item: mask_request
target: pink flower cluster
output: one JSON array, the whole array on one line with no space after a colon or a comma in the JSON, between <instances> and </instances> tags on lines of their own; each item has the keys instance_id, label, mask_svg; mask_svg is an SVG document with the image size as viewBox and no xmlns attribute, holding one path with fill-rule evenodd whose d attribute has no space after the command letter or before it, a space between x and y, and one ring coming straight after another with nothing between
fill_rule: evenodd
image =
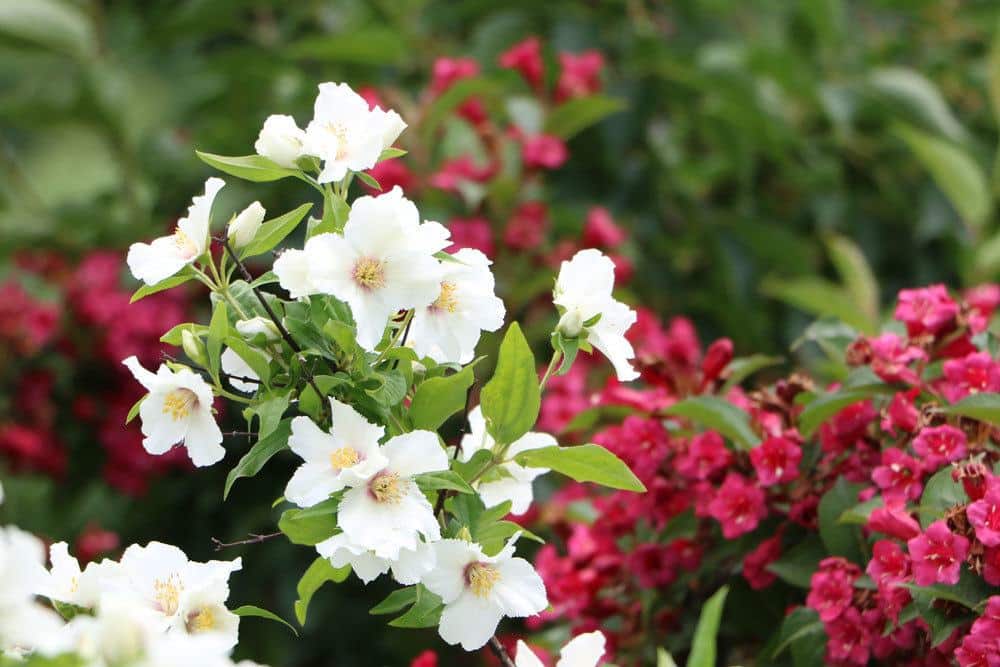
<instances>
[{"instance_id":1,"label":"pink flower cluster","mask_svg":"<svg viewBox=\"0 0 1000 667\"><path fill-rule=\"evenodd\" d=\"M134 354L146 365L157 366L166 347L158 341L163 332L187 319L188 300L176 290L158 293L130 305L130 292L122 283L122 256L115 251L94 251L73 266L59 256L48 254L27 255L18 258L18 272L0 287L6 312L0 338L0 378L15 389L10 410L0 413L0 451L8 467L15 470L37 470L61 479L73 464L71 451L92 451L95 437L104 452L103 471L106 482L124 493L143 494L151 478L173 467L189 467L182 455L150 456L144 451L137 423L124 427L125 417L143 392L121 366L120 359ZM26 290L25 284L43 284L45 293L57 295L52 301L37 299Z\"/></svg>"},{"instance_id":2,"label":"pink flower cluster","mask_svg":"<svg viewBox=\"0 0 1000 667\"><path fill-rule=\"evenodd\" d=\"M775 566L803 540L832 549L821 529L820 504L828 494L854 493L857 556L833 553L815 565L808 588L796 601L817 613L826 635L827 665L907 664L947 665L953 655L961 667L1000 665L1000 597L989 597L990 587L1000 586L1000 479L992 470L1000 458L991 424L948 414L939 409L971 395L1000 392L1000 365L987 349L985 331L1000 301L1000 287L983 285L955 300L942 285L901 291L895 316L907 333L858 338L845 352L845 363L885 382L881 388L840 408L804 436L799 419L809 402L842 389L837 384L821 389L810 377L797 373L751 392L725 384L733 354L731 341L720 339L703 351L691 323L679 318L664 326L644 311L630 333L646 388L624 390L612 381L594 389L586 364L554 382L542 408L542 425L556 432L564 429L582 409L630 410L622 422L601 428L591 437L628 463L650 491L641 497L626 493L600 494L575 484L561 490L538 519L555 523L559 540L540 549L536 563L549 589L552 608L545 620L568 619L575 630L607 629L623 665L646 649L644 638L680 631L691 608L725 581L718 573L738 568L748 587L762 595L788 595L787 588L774 586L787 570ZM758 443L744 450L717 432L668 414L674 402L696 395L716 395L744 413ZM937 507L924 496L929 480L938 474L936 485L951 484L946 507ZM932 587L958 587L964 592L942 597ZM658 592L651 613L646 590Z\"/></svg>"}]
</instances>

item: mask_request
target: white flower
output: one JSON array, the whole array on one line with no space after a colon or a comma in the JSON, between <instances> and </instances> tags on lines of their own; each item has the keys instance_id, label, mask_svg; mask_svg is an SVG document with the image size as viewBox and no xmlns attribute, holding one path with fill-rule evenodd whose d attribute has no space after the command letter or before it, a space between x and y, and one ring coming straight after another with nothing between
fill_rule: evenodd
<instances>
[{"instance_id":1,"label":"white flower","mask_svg":"<svg viewBox=\"0 0 1000 667\"><path fill-rule=\"evenodd\" d=\"M231 386L238 391L245 393L255 393L259 387L259 376L245 360L231 348L225 348L220 357L221 369L228 378ZM261 350L260 354L269 360L271 356Z\"/></svg>"},{"instance_id":2,"label":"white flower","mask_svg":"<svg viewBox=\"0 0 1000 667\"><path fill-rule=\"evenodd\" d=\"M292 299L296 299L316 293L317 291L310 279L309 257L306 250L292 249L287 249L276 258L273 265L273 271L279 280L279 284L287 291ZM309 239L306 244L307 249L311 246Z\"/></svg>"},{"instance_id":3,"label":"white flower","mask_svg":"<svg viewBox=\"0 0 1000 667\"><path fill-rule=\"evenodd\" d=\"M372 351L381 339L389 318L400 310L423 308L433 303L440 294L440 265L433 255L448 245L448 230L436 222L420 223L416 206L397 188L378 197L360 197L355 201L345 226L343 236L331 233L321 234L308 240L304 251L306 271L302 274L300 256L288 261L295 269L274 266L282 285L295 296L311 288L334 296L350 305L357 328L357 342L366 350Z\"/></svg>"},{"instance_id":4,"label":"white flower","mask_svg":"<svg viewBox=\"0 0 1000 667\"><path fill-rule=\"evenodd\" d=\"M298 127L293 117L286 115L271 115L265 121L254 147L258 154L271 160L280 166L293 169L298 168L296 162L303 154L303 148L306 137L305 132Z\"/></svg>"},{"instance_id":5,"label":"white flower","mask_svg":"<svg viewBox=\"0 0 1000 667\"><path fill-rule=\"evenodd\" d=\"M600 630L576 636L563 647L560 653L560 658L554 667L596 667L605 652L606 639ZM519 639L515 661L516 667L544 667L544 665L524 642Z\"/></svg>"},{"instance_id":6,"label":"white flower","mask_svg":"<svg viewBox=\"0 0 1000 667\"><path fill-rule=\"evenodd\" d=\"M548 472L547 468L526 467L513 461L516 455L525 451L558 445L556 439L549 434L530 431L510 445L505 454L505 461L496 467L502 474L498 478L478 482L477 487L480 496L487 507L492 507L511 500L511 513L517 515L527 513L533 499L532 483L534 479ZM468 417L470 432L463 436L460 445L460 457L462 461L469 461L475 453L482 449L491 450L496 443L487 431L480 405L469 412Z\"/></svg>"},{"instance_id":7,"label":"white flower","mask_svg":"<svg viewBox=\"0 0 1000 667\"><path fill-rule=\"evenodd\" d=\"M241 559L226 561L193 562L177 547L152 541L147 546L133 545L127 548L120 561L121 577L117 584L118 592L136 599L138 608L153 614L157 626L168 632L192 635L200 635L227 648L235 646L239 619L224 606L229 594L228 580L231 574L241 568Z\"/></svg>"},{"instance_id":8,"label":"white flower","mask_svg":"<svg viewBox=\"0 0 1000 667\"><path fill-rule=\"evenodd\" d=\"M399 560L401 551L405 549L415 551L419 546L421 534L428 542L440 539L440 530L431 505L412 478L419 474L447 469L449 462L436 434L430 431L418 430L391 438L379 451L388 463L367 480L352 486L345 494L338 507L338 524L351 543L372 551L379 557L394 561Z\"/></svg>"},{"instance_id":9,"label":"white flower","mask_svg":"<svg viewBox=\"0 0 1000 667\"><path fill-rule=\"evenodd\" d=\"M465 364L472 360L481 331L495 331L503 325L505 310L503 301L494 295L495 282L489 267L491 262L482 252L470 248L464 248L453 254L455 261L441 262L440 294L433 303L416 311L412 320L410 339L415 350L421 357L428 356L440 363L448 362Z\"/></svg>"},{"instance_id":10,"label":"white flower","mask_svg":"<svg viewBox=\"0 0 1000 667\"><path fill-rule=\"evenodd\" d=\"M0 656L4 651L29 649L48 644L62 624L55 612L36 603L35 595L44 589L47 577L44 565L45 556L43 544L38 538L13 526L0 527L0 621Z\"/></svg>"},{"instance_id":11,"label":"white flower","mask_svg":"<svg viewBox=\"0 0 1000 667\"><path fill-rule=\"evenodd\" d=\"M401 549L396 560L391 560L377 556L374 551L352 542L345 533L340 533L316 545L317 552L328 560L336 569L349 565L357 576L366 584L370 582L391 569L394 580L403 585L412 585L417 583L435 566L435 553L432 546L421 541L415 550Z\"/></svg>"},{"instance_id":12,"label":"white flower","mask_svg":"<svg viewBox=\"0 0 1000 667\"><path fill-rule=\"evenodd\" d=\"M374 167L383 150L391 145L406 126L398 114L378 109L370 110L367 102L346 84L328 83L319 84L319 93L314 104L314 117L307 127L305 152L323 159L323 169L317 178L320 183L338 182L344 179L348 171L360 172Z\"/></svg>"},{"instance_id":13,"label":"white flower","mask_svg":"<svg viewBox=\"0 0 1000 667\"><path fill-rule=\"evenodd\" d=\"M155 239L151 244L135 243L131 245L127 257L127 263L134 277L149 285L154 285L175 274L207 252L209 236L209 217L215 196L226 183L221 179L212 177L205 182L205 195L194 197L187 215L179 220L173 235Z\"/></svg>"},{"instance_id":14,"label":"white flower","mask_svg":"<svg viewBox=\"0 0 1000 667\"><path fill-rule=\"evenodd\" d=\"M636 379L638 375L629 361L634 358L634 350L624 334L636 320L635 312L612 297L614 281L614 263L595 248L579 251L570 261L563 261L554 291L554 303L565 310L559 329L569 337L581 335L610 360L620 381L628 381ZM583 324L597 316L601 316L595 325L584 328Z\"/></svg>"},{"instance_id":15,"label":"white flower","mask_svg":"<svg viewBox=\"0 0 1000 667\"><path fill-rule=\"evenodd\" d=\"M280 338L280 333L277 327L269 318L258 316L249 319L239 320L235 323L235 327L239 334L249 340L253 340L257 335L262 335L266 341L273 341Z\"/></svg>"},{"instance_id":16,"label":"white flower","mask_svg":"<svg viewBox=\"0 0 1000 667\"><path fill-rule=\"evenodd\" d=\"M221 444L223 436L212 414L213 393L211 388L202 377L185 368L175 371L162 364L155 375L144 368L133 355L122 362L149 392L138 411L142 421L143 445L147 452L156 455L164 454L179 442L183 442L193 463L197 466L206 466L214 464L223 458L225 451Z\"/></svg>"},{"instance_id":17,"label":"white flower","mask_svg":"<svg viewBox=\"0 0 1000 667\"><path fill-rule=\"evenodd\" d=\"M263 222L266 212L264 208L258 201L254 201L236 216L230 223L228 229L228 236L235 249L241 249L253 241Z\"/></svg>"},{"instance_id":18,"label":"white flower","mask_svg":"<svg viewBox=\"0 0 1000 667\"><path fill-rule=\"evenodd\" d=\"M84 608L92 608L96 606L103 592L118 585L120 570L117 563L106 559L98 563L92 561L82 572L77 559L69 554L66 542L59 542L51 545L49 549L49 557L51 565L45 585L39 592L50 599Z\"/></svg>"},{"instance_id":19,"label":"white flower","mask_svg":"<svg viewBox=\"0 0 1000 667\"><path fill-rule=\"evenodd\" d=\"M329 399L333 426L329 433L324 432L308 417L300 416L293 419L288 443L291 450L304 460L287 484L284 497L301 507L310 507L329 498L331 494L350 486L362 484L385 467L388 461L381 451L378 444L385 431L384 427L370 423L350 406L332 398Z\"/></svg>"},{"instance_id":20,"label":"white flower","mask_svg":"<svg viewBox=\"0 0 1000 667\"><path fill-rule=\"evenodd\" d=\"M423 578L422 584L442 598L445 607L440 619L439 634L448 644L461 644L466 651L476 650L485 644L494 633L502 617L524 617L540 613L548 604L544 584L530 563L522 558L513 557L516 534L497 556L486 556L479 545L456 539L445 539L434 544L437 560L435 568Z\"/></svg>"}]
</instances>

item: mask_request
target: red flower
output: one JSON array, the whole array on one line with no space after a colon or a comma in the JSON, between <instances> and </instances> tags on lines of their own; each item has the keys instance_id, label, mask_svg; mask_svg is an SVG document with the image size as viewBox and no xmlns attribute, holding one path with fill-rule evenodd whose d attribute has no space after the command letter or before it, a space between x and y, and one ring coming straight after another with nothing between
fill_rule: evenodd
<instances>
[{"instance_id":1,"label":"red flower","mask_svg":"<svg viewBox=\"0 0 1000 667\"><path fill-rule=\"evenodd\" d=\"M548 213L546 205L542 202L536 201L522 203L515 211L513 217L509 220L504 235L504 241L511 249L526 250L537 248L544 239L548 224Z\"/></svg>"},{"instance_id":2,"label":"red flower","mask_svg":"<svg viewBox=\"0 0 1000 667\"><path fill-rule=\"evenodd\" d=\"M557 169L565 163L569 155L565 143L558 137L551 135L540 134L524 138L522 146L522 161L527 169Z\"/></svg>"},{"instance_id":3,"label":"red flower","mask_svg":"<svg viewBox=\"0 0 1000 667\"><path fill-rule=\"evenodd\" d=\"M994 479L989 484L984 497L970 504L966 509L966 514L969 521L975 529L977 539L988 547L1000 547L1000 482Z\"/></svg>"},{"instance_id":4,"label":"red flower","mask_svg":"<svg viewBox=\"0 0 1000 667\"><path fill-rule=\"evenodd\" d=\"M733 456L726 447L720 434L714 431L708 431L691 438L684 454L675 461L675 468L681 475L694 480L704 480L710 478L717 472L730 465Z\"/></svg>"},{"instance_id":5,"label":"red flower","mask_svg":"<svg viewBox=\"0 0 1000 667\"><path fill-rule=\"evenodd\" d=\"M438 655L432 650L426 650L413 659L410 664L410 667L438 667Z\"/></svg>"},{"instance_id":6,"label":"red flower","mask_svg":"<svg viewBox=\"0 0 1000 667\"><path fill-rule=\"evenodd\" d=\"M596 206L589 209L586 218L583 234L583 243L584 247L603 248L614 248L622 244L627 239L627 232L616 224L609 211L603 207Z\"/></svg>"},{"instance_id":7,"label":"red flower","mask_svg":"<svg viewBox=\"0 0 1000 667\"><path fill-rule=\"evenodd\" d=\"M913 402L919 392L919 388L914 388L906 392L895 393L881 421L881 429L893 435L897 430L910 434L916 428L919 418L919 412Z\"/></svg>"},{"instance_id":8,"label":"red flower","mask_svg":"<svg viewBox=\"0 0 1000 667\"><path fill-rule=\"evenodd\" d=\"M909 577L909 559L898 543L890 540L878 540L873 547L873 555L867 566L866 571L879 586L894 584L906 581Z\"/></svg>"},{"instance_id":9,"label":"red flower","mask_svg":"<svg viewBox=\"0 0 1000 667\"><path fill-rule=\"evenodd\" d=\"M767 570L768 566L779 558L781 554L781 536L777 535L763 541L752 551L745 556L743 564L743 576L753 590L761 590L771 585L777 578L775 574Z\"/></svg>"},{"instance_id":10,"label":"red flower","mask_svg":"<svg viewBox=\"0 0 1000 667\"><path fill-rule=\"evenodd\" d=\"M870 514L867 524L869 530L880 533L902 540L908 540L920 534L920 526L916 521L905 509L905 502L901 499L887 499L885 506L876 508Z\"/></svg>"},{"instance_id":11,"label":"red flower","mask_svg":"<svg viewBox=\"0 0 1000 667\"><path fill-rule=\"evenodd\" d=\"M760 488L737 473L730 472L725 479L708 506L709 514L721 524L723 536L728 539L732 539L755 529L761 519L767 515L764 493Z\"/></svg>"},{"instance_id":12,"label":"red flower","mask_svg":"<svg viewBox=\"0 0 1000 667\"><path fill-rule=\"evenodd\" d=\"M728 338L720 338L713 342L706 351L701 363L702 379L702 384L701 386L703 390L712 382L719 377L732 360L734 351L733 341Z\"/></svg>"},{"instance_id":13,"label":"red flower","mask_svg":"<svg viewBox=\"0 0 1000 667\"><path fill-rule=\"evenodd\" d=\"M910 336L914 336L926 333L935 335L951 328L958 313L958 306L948 293L944 285L936 284L925 288L905 289L899 292L895 318L904 323Z\"/></svg>"},{"instance_id":14,"label":"red flower","mask_svg":"<svg viewBox=\"0 0 1000 667\"><path fill-rule=\"evenodd\" d=\"M989 322L1000 303L1000 285L994 284L983 284L965 291L963 297L969 308L968 319L970 328L975 334L984 331L988 328Z\"/></svg>"},{"instance_id":15,"label":"red flower","mask_svg":"<svg viewBox=\"0 0 1000 667\"><path fill-rule=\"evenodd\" d=\"M473 248L479 250L490 259L494 258L496 252L492 228L487 220L483 218L474 218L462 219L456 218L448 221L447 226L451 234L452 245L447 248L448 252L454 253L463 248Z\"/></svg>"},{"instance_id":16,"label":"red flower","mask_svg":"<svg viewBox=\"0 0 1000 667\"><path fill-rule=\"evenodd\" d=\"M366 172L380 184L381 190L369 186L363 182L361 182L363 188L370 194L374 196L382 192L387 192L397 186L408 192L414 189L416 180L414 175L401 159L387 159L380 162Z\"/></svg>"},{"instance_id":17,"label":"red flower","mask_svg":"<svg viewBox=\"0 0 1000 667\"><path fill-rule=\"evenodd\" d=\"M952 533L944 520L938 520L931 524L923 534L908 540L907 545L912 561L916 585L927 586L935 583L956 584L959 579L961 565L968 553L969 541L964 537Z\"/></svg>"},{"instance_id":18,"label":"red flower","mask_svg":"<svg viewBox=\"0 0 1000 667\"><path fill-rule=\"evenodd\" d=\"M439 57L434 61L432 71L432 80L430 86L431 91L438 95L444 92L455 83L460 80L477 76L481 70L478 62L470 58L457 58Z\"/></svg>"},{"instance_id":19,"label":"red flower","mask_svg":"<svg viewBox=\"0 0 1000 667\"><path fill-rule=\"evenodd\" d=\"M972 393L1000 391L1000 365L995 362L987 352L975 352L958 359L950 359L944 363L943 370L945 378L941 386L942 392L949 401L955 402Z\"/></svg>"},{"instance_id":20,"label":"red flower","mask_svg":"<svg viewBox=\"0 0 1000 667\"><path fill-rule=\"evenodd\" d=\"M830 661L862 666L867 665L870 658L873 642L881 633L881 625L878 621L878 612L874 610L863 613L850 606L838 617L824 626L828 636L827 647L827 656Z\"/></svg>"},{"instance_id":21,"label":"red flower","mask_svg":"<svg viewBox=\"0 0 1000 667\"><path fill-rule=\"evenodd\" d=\"M556 101L562 101L576 97L582 97L598 93L602 90L601 71L604 66L604 58L602 54L594 49L577 54L562 52L557 56L561 66L561 72L556 87Z\"/></svg>"},{"instance_id":22,"label":"red flower","mask_svg":"<svg viewBox=\"0 0 1000 667\"><path fill-rule=\"evenodd\" d=\"M652 543L638 545L629 556L626 562L628 568L638 580L641 588L654 588L672 583L676 577L676 559L672 550L663 545Z\"/></svg>"},{"instance_id":23,"label":"red flower","mask_svg":"<svg viewBox=\"0 0 1000 667\"><path fill-rule=\"evenodd\" d=\"M824 623L829 623L838 617L850 607L853 596L853 584L861 573L857 566L838 556L821 560L818 570L811 575L810 588L806 601L807 606L815 610Z\"/></svg>"},{"instance_id":24,"label":"red flower","mask_svg":"<svg viewBox=\"0 0 1000 667\"><path fill-rule=\"evenodd\" d=\"M783 437L772 437L765 440L759 445L750 450L749 455L761 484L765 486L770 486L791 481L800 476L798 467L802 456L801 448L795 443Z\"/></svg>"},{"instance_id":25,"label":"red flower","mask_svg":"<svg viewBox=\"0 0 1000 667\"><path fill-rule=\"evenodd\" d=\"M962 459L966 456L967 439L964 431L949 425L942 425L935 427L928 427L921 429L912 444L914 451L923 458L924 463L927 468L937 468L945 464Z\"/></svg>"},{"instance_id":26,"label":"red flower","mask_svg":"<svg viewBox=\"0 0 1000 667\"><path fill-rule=\"evenodd\" d=\"M540 89L544 70L544 65L541 55L541 43L537 37L532 36L516 44L499 56L499 63L502 67L518 71L525 80L535 89Z\"/></svg>"},{"instance_id":27,"label":"red flower","mask_svg":"<svg viewBox=\"0 0 1000 667\"><path fill-rule=\"evenodd\" d=\"M921 476L922 470L920 463L897 448L888 448L882 451L882 464L872 471L871 478L883 490L883 496L887 498L897 497L905 500L919 498L922 488Z\"/></svg>"},{"instance_id":28,"label":"red flower","mask_svg":"<svg viewBox=\"0 0 1000 667\"><path fill-rule=\"evenodd\" d=\"M920 384L920 379L915 371L908 366L913 362L927 359L927 355L921 348L907 344L905 340L893 333L886 333L868 340L872 355L871 368L878 376L887 382L901 382L912 385Z\"/></svg>"}]
</instances>

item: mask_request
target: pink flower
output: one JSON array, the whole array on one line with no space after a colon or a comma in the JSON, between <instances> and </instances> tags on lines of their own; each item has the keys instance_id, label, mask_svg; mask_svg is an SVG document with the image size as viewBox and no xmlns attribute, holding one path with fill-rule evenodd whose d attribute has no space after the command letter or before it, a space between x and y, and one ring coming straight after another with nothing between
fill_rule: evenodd
<instances>
[{"instance_id":1,"label":"pink flower","mask_svg":"<svg viewBox=\"0 0 1000 667\"><path fill-rule=\"evenodd\" d=\"M883 417L881 424L882 430L891 434L895 434L897 430L906 433L911 433L916 428L919 418L919 412L913 402L919 392L919 388L914 388L906 392L895 393Z\"/></svg>"},{"instance_id":2,"label":"pink flower","mask_svg":"<svg viewBox=\"0 0 1000 667\"><path fill-rule=\"evenodd\" d=\"M541 43L537 37L532 36L516 44L499 56L499 63L502 67L518 71L525 80L535 89L540 89L544 70L544 65L541 55Z\"/></svg>"},{"instance_id":3,"label":"pink flower","mask_svg":"<svg viewBox=\"0 0 1000 667\"><path fill-rule=\"evenodd\" d=\"M988 547L1000 547L1000 483L994 480L989 485L984 497L970 504L966 509L966 514L969 521L975 529L977 539Z\"/></svg>"},{"instance_id":4,"label":"pink flower","mask_svg":"<svg viewBox=\"0 0 1000 667\"><path fill-rule=\"evenodd\" d=\"M887 500L885 506L876 508L871 513L866 525L869 530L880 533L902 540L908 540L920 534L920 527L916 520L905 510L905 502L901 499Z\"/></svg>"},{"instance_id":5,"label":"pink flower","mask_svg":"<svg viewBox=\"0 0 1000 667\"><path fill-rule=\"evenodd\" d=\"M942 391L947 399L952 402L956 402L970 394L984 392L995 392L1000 391L1000 367L987 352L975 352L958 359L950 359L944 363L943 370L945 379L941 387Z\"/></svg>"},{"instance_id":6,"label":"pink flower","mask_svg":"<svg viewBox=\"0 0 1000 667\"><path fill-rule=\"evenodd\" d=\"M426 650L414 658L410 663L410 667L438 667L438 655L432 650Z\"/></svg>"},{"instance_id":7,"label":"pink flower","mask_svg":"<svg viewBox=\"0 0 1000 667\"><path fill-rule=\"evenodd\" d=\"M915 581L917 585L926 586L938 583L953 585L958 582L962 563L968 554L969 542L966 538L952 533L944 520L938 520L931 524L923 534L908 540L907 545L912 560Z\"/></svg>"},{"instance_id":8,"label":"pink flower","mask_svg":"<svg viewBox=\"0 0 1000 667\"><path fill-rule=\"evenodd\" d=\"M870 612L862 613L853 607L848 607L842 614L825 625L825 629L828 636L827 647L827 657L832 662L851 664L861 666L867 665L870 658L873 641L880 636L881 629L878 625Z\"/></svg>"},{"instance_id":9,"label":"pink flower","mask_svg":"<svg viewBox=\"0 0 1000 667\"><path fill-rule=\"evenodd\" d=\"M893 333L886 333L868 340L872 354L871 369L886 382L901 382L911 385L920 384L920 379L914 370L908 366L914 362L927 359L927 355L921 348L907 344L905 340Z\"/></svg>"},{"instance_id":10,"label":"pink flower","mask_svg":"<svg viewBox=\"0 0 1000 667\"><path fill-rule=\"evenodd\" d=\"M476 165L472 157L467 154L448 161L441 165L436 173L430 177L429 182L432 187L451 192L458 192L461 183L466 182L484 183L490 179L497 173L498 167L497 163L491 163L481 167Z\"/></svg>"},{"instance_id":11,"label":"pink flower","mask_svg":"<svg viewBox=\"0 0 1000 667\"><path fill-rule=\"evenodd\" d=\"M600 76L604 63L604 57L599 51L590 50L577 54L562 52L558 54L558 59L561 66L561 72L556 87L556 100L561 102L571 98L591 95L600 92L602 88L602 84Z\"/></svg>"},{"instance_id":12,"label":"pink flower","mask_svg":"<svg viewBox=\"0 0 1000 667\"><path fill-rule=\"evenodd\" d=\"M899 544L893 541L884 539L876 541L873 547L873 555L867 566L866 571L879 587L906 581L909 577L909 559Z\"/></svg>"},{"instance_id":13,"label":"pink flower","mask_svg":"<svg viewBox=\"0 0 1000 667\"><path fill-rule=\"evenodd\" d=\"M777 578L775 574L767 570L768 566L779 558L781 554L781 536L777 535L763 541L752 551L745 556L743 564L743 575L751 588L755 590L761 590L771 585Z\"/></svg>"},{"instance_id":14,"label":"pink flower","mask_svg":"<svg viewBox=\"0 0 1000 667\"><path fill-rule=\"evenodd\" d=\"M728 539L732 539L755 529L761 519L767 515L764 493L760 488L737 473L729 472L708 507L710 515L721 524L723 536Z\"/></svg>"},{"instance_id":15,"label":"pink flower","mask_svg":"<svg viewBox=\"0 0 1000 667\"><path fill-rule=\"evenodd\" d=\"M701 386L703 391L712 381L713 383L722 373L732 360L734 352L734 346L732 340L728 338L719 338L709 345L701 362L702 380Z\"/></svg>"},{"instance_id":16,"label":"pink flower","mask_svg":"<svg viewBox=\"0 0 1000 667\"><path fill-rule=\"evenodd\" d=\"M1000 667L1000 656L996 639L978 634L970 633L963 638L961 644L955 650L954 656L960 667Z\"/></svg>"},{"instance_id":17,"label":"pink flower","mask_svg":"<svg viewBox=\"0 0 1000 667\"><path fill-rule=\"evenodd\" d=\"M1000 285L994 284L983 284L965 291L963 297L969 308L968 319L970 328L975 334L984 331L988 328L989 322L1000 303Z\"/></svg>"},{"instance_id":18,"label":"pink flower","mask_svg":"<svg viewBox=\"0 0 1000 667\"><path fill-rule=\"evenodd\" d=\"M614 248L622 244L627 237L626 231L616 224L607 208L596 206L589 209L586 218L583 234L583 243L584 247L603 248Z\"/></svg>"},{"instance_id":19,"label":"pink flower","mask_svg":"<svg viewBox=\"0 0 1000 667\"><path fill-rule=\"evenodd\" d=\"M675 460L675 468L682 475L690 479L703 480L710 478L717 472L730 465L733 457L727 448L721 435L714 431L708 431L691 438L684 454Z\"/></svg>"},{"instance_id":20,"label":"pink flower","mask_svg":"<svg viewBox=\"0 0 1000 667\"><path fill-rule=\"evenodd\" d=\"M927 333L935 335L941 333L952 326L958 313L958 306L948 293L944 285L936 284L925 288L905 289L899 292L895 318L904 323L910 336Z\"/></svg>"},{"instance_id":21,"label":"pink flower","mask_svg":"<svg viewBox=\"0 0 1000 667\"><path fill-rule=\"evenodd\" d=\"M799 476L798 468L802 455L801 448L795 443L783 437L772 437L765 440L759 445L750 450L749 455L761 484L765 486L770 486L791 481Z\"/></svg>"},{"instance_id":22,"label":"pink flower","mask_svg":"<svg viewBox=\"0 0 1000 667\"><path fill-rule=\"evenodd\" d=\"M378 190L361 182L364 189L373 196L381 192L387 192L398 186L406 191L414 190L416 179L414 175L402 160L396 159L388 159L380 162L368 170L368 174L377 181L382 190Z\"/></svg>"},{"instance_id":23,"label":"pink flower","mask_svg":"<svg viewBox=\"0 0 1000 667\"><path fill-rule=\"evenodd\" d=\"M540 134L524 138L522 146L522 161L527 169L556 169L563 165L568 158L568 151L566 145L560 138L553 135Z\"/></svg>"},{"instance_id":24,"label":"pink flower","mask_svg":"<svg viewBox=\"0 0 1000 667\"><path fill-rule=\"evenodd\" d=\"M873 407L870 401L865 400L848 406L841 410L832 418L823 423L820 430L820 436L823 452L838 452L853 449L857 441L864 436L870 424L874 421L878 414Z\"/></svg>"},{"instance_id":25,"label":"pink flower","mask_svg":"<svg viewBox=\"0 0 1000 667\"><path fill-rule=\"evenodd\" d=\"M965 433L959 429L946 424L935 427L924 427L917 435L912 444L914 451L923 458L923 462L928 469L937 468L947 463L965 458L967 441Z\"/></svg>"},{"instance_id":26,"label":"pink flower","mask_svg":"<svg viewBox=\"0 0 1000 667\"><path fill-rule=\"evenodd\" d=\"M447 248L448 252L453 253L462 248L475 248L492 260L495 256L496 251L492 229L488 220L481 218L470 218L464 219L456 218L448 221L447 226L451 234L452 245Z\"/></svg>"},{"instance_id":27,"label":"pink flower","mask_svg":"<svg viewBox=\"0 0 1000 667\"><path fill-rule=\"evenodd\" d=\"M982 577L990 586L1000 586L1000 548L992 547L987 547L983 555Z\"/></svg>"},{"instance_id":28,"label":"pink flower","mask_svg":"<svg viewBox=\"0 0 1000 667\"><path fill-rule=\"evenodd\" d=\"M842 558L834 557L821 560L818 570L811 575L810 588L806 601L807 606L815 610L824 623L829 623L838 617L851 606L854 591L853 584L861 573L858 567Z\"/></svg>"},{"instance_id":29,"label":"pink flower","mask_svg":"<svg viewBox=\"0 0 1000 667\"><path fill-rule=\"evenodd\" d=\"M478 62L470 58L455 58L439 57L434 61L432 71L432 80L430 86L431 90L437 95L443 93L455 83L460 80L477 76L481 70Z\"/></svg>"},{"instance_id":30,"label":"pink flower","mask_svg":"<svg viewBox=\"0 0 1000 667\"><path fill-rule=\"evenodd\" d=\"M536 201L530 201L522 204L515 210L513 216L508 222L504 235L504 241L510 248L518 250L530 250L538 247L544 239L548 224L548 213L546 205L542 202Z\"/></svg>"},{"instance_id":31,"label":"pink flower","mask_svg":"<svg viewBox=\"0 0 1000 667\"><path fill-rule=\"evenodd\" d=\"M670 584L676 579L677 573L676 569L677 563L673 551L666 546L654 543L638 545L628 557L626 562L628 568L637 579L642 588L649 589Z\"/></svg>"},{"instance_id":32,"label":"pink flower","mask_svg":"<svg viewBox=\"0 0 1000 667\"><path fill-rule=\"evenodd\" d=\"M919 498L922 490L922 484L921 480L922 470L920 463L897 448L889 448L882 451L882 464L872 471L871 478L883 491L883 496L887 498L896 497L906 500Z\"/></svg>"}]
</instances>

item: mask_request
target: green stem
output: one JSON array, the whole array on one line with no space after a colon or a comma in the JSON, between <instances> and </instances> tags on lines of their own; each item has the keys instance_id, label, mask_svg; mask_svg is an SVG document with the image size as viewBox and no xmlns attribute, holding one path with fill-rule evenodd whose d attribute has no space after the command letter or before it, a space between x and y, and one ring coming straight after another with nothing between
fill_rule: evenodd
<instances>
[{"instance_id":1,"label":"green stem","mask_svg":"<svg viewBox=\"0 0 1000 667\"><path fill-rule=\"evenodd\" d=\"M384 350L379 355L376 359L373 365L377 365L384 360L386 354L397 345L403 333L407 328L414 314L414 310L407 310L402 322L401 322L392 339Z\"/></svg>"},{"instance_id":2,"label":"green stem","mask_svg":"<svg viewBox=\"0 0 1000 667\"><path fill-rule=\"evenodd\" d=\"M553 355L544 375L541 380L539 386L540 390L543 390L548 380L558 367L559 364L562 358L562 352L559 350L554 350Z\"/></svg>"}]
</instances>

